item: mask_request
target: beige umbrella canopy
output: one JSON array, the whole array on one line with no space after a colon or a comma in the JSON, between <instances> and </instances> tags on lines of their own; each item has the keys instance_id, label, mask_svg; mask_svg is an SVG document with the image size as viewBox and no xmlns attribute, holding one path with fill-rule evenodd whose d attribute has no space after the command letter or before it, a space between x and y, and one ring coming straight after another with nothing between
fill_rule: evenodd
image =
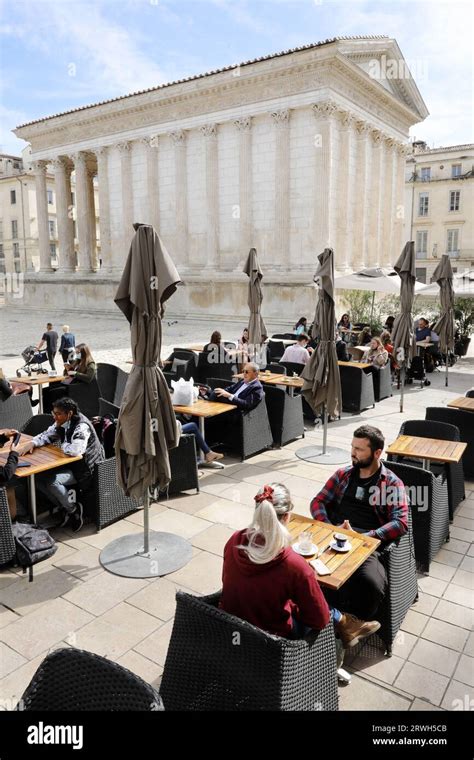
<instances>
[{"instance_id":1,"label":"beige umbrella canopy","mask_svg":"<svg viewBox=\"0 0 474 760\"><path fill-rule=\"evenodd\" d=\"M262 343L262 336L267 334L267 329L260 312L263 299L261 285L261 280L263 276L258 260L256 248L251 248L243 271L249 277L248 296L248 304L250 311L249 328L249 344L260 346Z\"/></svg>"},{"instance_id":2,"label":"beige umbrella canopy","mask_svg":"<svg viewBox=\"0 0 474 760\"><path fill-rule=\"evenodd\" d=\"M454 306L453 273L449 255L444 254L441 259L433 274L433 279L438 283L440 290L440 298L441 312L440 317L434 326L433 331L439 335L441 351L446 354L446 376L445 385L448 385L449 352L454 349L454 335L455 331Z\"/></svg>"},{"instance_id":3,"label":"beige umbrella canopy","mask_svg":"<svg viewBox=\"0 0 474 760\"><path fill-rule=\"evenodd\" d=\"M142 498L149 486L157 484L164 488L170 481L168 450L177 446L179 442L175 417L169 391L162 372L157 363L160 357L162 334L161 320L165 302L176 290L180 277L170 257L155 230L151 226L137 224L128 257L116 295L115 302L125 315L131 326L131 344L134 363L125 388L117 426L115 445L118 481L126 494L138 498Z\"/></svg>"}]
</instances>

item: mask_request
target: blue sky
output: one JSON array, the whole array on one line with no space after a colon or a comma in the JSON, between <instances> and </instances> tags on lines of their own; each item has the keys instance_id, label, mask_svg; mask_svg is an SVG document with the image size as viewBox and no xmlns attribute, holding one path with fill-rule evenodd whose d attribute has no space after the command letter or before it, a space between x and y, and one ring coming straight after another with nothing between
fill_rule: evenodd
<instances>
[{"instance_id":1,"label":"blue sky","mask_svg":"<svg viewBox=\"0 0 474 760\"><path fill-rule=\"evenodd\" d=\"M418 86L431 114L425 122L413 128L411 133L433 145L473 142L472 96L473 74L472 39L473 5L470 0L455 1L429 0L406 2L349 0L149 0L1 0L0 42L2 77L0 92L0 142L3 151L18 153L25 144L9 131L21 123L83 105L114 97L176 79L301 45L341 35L385 34L396 38L404 56L414 72Z\"/></svg>"}]
</instances>

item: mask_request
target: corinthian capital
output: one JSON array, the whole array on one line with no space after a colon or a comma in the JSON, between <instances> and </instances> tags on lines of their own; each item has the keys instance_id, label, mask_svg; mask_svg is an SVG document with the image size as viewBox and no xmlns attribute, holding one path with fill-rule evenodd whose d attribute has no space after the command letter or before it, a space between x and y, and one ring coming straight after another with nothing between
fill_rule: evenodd
<instances>
[{"instance_id":1,"label":"corinthian capital","mask_svg":"<svg viewBox=\"0 0 474 760\"><path fill-rule=\"evenodd\" d=\"M213 139L217 138L217 124L213 123L211 124L207 124L201 127L200 130L203 135L207 138L209 139Z\"/></svg>"},{"instance_id":2,"label":"corinthian capital","mask_svg":"<svg viewBox=\"0 0 474 760\"><path fill-rule=\"evenodd\" d=\"M107 158L108 154L109 147L107 146L101 146L99 147L93 151L98 159L103 159Z\"/></svg>"},{"instance_id":3,"label":"corinthian capital","mask_svg":"<svg viewBox=\"0 0 474 760\"><path fill-rule=\"evenodd\" d=\"M381 146L385 136L383 132L375 128L371 130L371 136L375 146Z\"/></svg>"},{"instance_id":4,"label":"corinthian capital","mask_svg":"<svg viewBox=\"0 0 474 760\"><path fill-rule=\"evenodd\" d=\"M282 109L271 113L271 117L276 127L281 127L285 128L289 126L290 113L290 109Z\"/></svg>"},{"instance_id":5,"label":"corinthian capital","mask_svg":"<svg viewBox=\"0 0 474 760\"><path fill-rule=\"evenodd\" d=\"M125 142L118 143L116 147L117 147L121 155L128 155L130 152L132 143L129 141L123 141Z\"/></svg>"},{"instance_id":6,"label":"corinthian capital","mask_svg":"<svg viewBox=\"0 0 474 760\"><path fill-rule=\"evenodd\" d=\"M45 160L37 160L32 162L32 166L35 174L45 174L46 170L46 168L49 162Z\"/></svg>"},{"instance_id":7,"label":"corinthian capital","mask_svg":"<svg viewBox=\"0 0 474 760\"><path fill-rule=\"evenodd\" d=\"M354 114L348 111L340 110L338 112L338 116L342 125L343 129L349 129L354 126L356 122L356 118Z\"/></svg>"},{"instance_id":8,"label":"corinthian capital","mask_svg":"<svg viewBox=\"0 0 474 760\"><path fill-rule=\"evenodd\" d=\"M318 103L312 105L314 116L318 119L328 119L334 116L338 110L338 106L334 102L330 101L326 101Z\"/></svg>"},{"instance_id":9,"label":"corinthian capital","mask_svg":"<svg viewBox=\"0 0 474 760\"><path fill-rule=\"evenodd\" d=\"M169 137L172 139L173 143L177 146L184 146L185 144L186 134L184 130L177 130L169 133Z\"/></svg>"},{"instance_id":10,"label":"corinthian capital","mask_svg":"<svg viewBox=\"0 0 474 760\"><path fill-rule=\"evenodd\" d=\"M234 120L234 126L241 132L246 132L250 130L252 125L250 116L247 116Z\"/></svg>"},{"instance_id":11,"label":"corinthian capital","mask_svg":"<svg viewBox=\"0 0 474 760\"><path fill-rule=\"evenodd\" d=\"M370 124L367 122L363 120L356 120L355 126L357 134L361 137L363 137L367 136L370 132L372 128Z\"/></svg>"}]
</instances>

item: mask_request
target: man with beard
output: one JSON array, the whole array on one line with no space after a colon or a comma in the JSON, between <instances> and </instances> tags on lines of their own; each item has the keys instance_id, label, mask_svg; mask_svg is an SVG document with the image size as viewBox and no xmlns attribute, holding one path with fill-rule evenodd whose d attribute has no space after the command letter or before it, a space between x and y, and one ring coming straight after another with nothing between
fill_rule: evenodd
<instances>
[{"instance_id":1,"label":"man with beard","mask_svg":"<svg viewBox=\"0 0 474 760\"><path fill-rule=\"evenodd\" d=\"M371 555L351 577L338 592L328 592L328 600L331 604L364 620L372 620L386 591L387 581L385 568L378 554L390 543L404 534L408 527L408 504L405 489L401 480L380 462L384 446L384 437L380 430L369 425L363 425L354 431L351 451L352 465L338 469L311 502L310 509L313 518L377 538L382 542L378 551Z\"/></svg>"}]
</instances>

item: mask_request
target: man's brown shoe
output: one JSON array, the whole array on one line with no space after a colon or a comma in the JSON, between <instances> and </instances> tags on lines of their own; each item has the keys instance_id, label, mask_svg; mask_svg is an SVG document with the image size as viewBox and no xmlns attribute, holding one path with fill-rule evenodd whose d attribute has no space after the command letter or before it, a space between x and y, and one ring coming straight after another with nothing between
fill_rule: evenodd
<instances>
[{"instance_id":1,"label":"man's brown shoe","mask_svg":"<svg viewBox=\"0 0 474 760\"><path fill-rule=\"evenodd\" d=\"M363 621L353 616L346 613L342 613L342 617L335 627L344 647L349 648L356 646L360 640L369 636L379 630L381 624L377 621Z\"/></svg>"}]
</instances>

